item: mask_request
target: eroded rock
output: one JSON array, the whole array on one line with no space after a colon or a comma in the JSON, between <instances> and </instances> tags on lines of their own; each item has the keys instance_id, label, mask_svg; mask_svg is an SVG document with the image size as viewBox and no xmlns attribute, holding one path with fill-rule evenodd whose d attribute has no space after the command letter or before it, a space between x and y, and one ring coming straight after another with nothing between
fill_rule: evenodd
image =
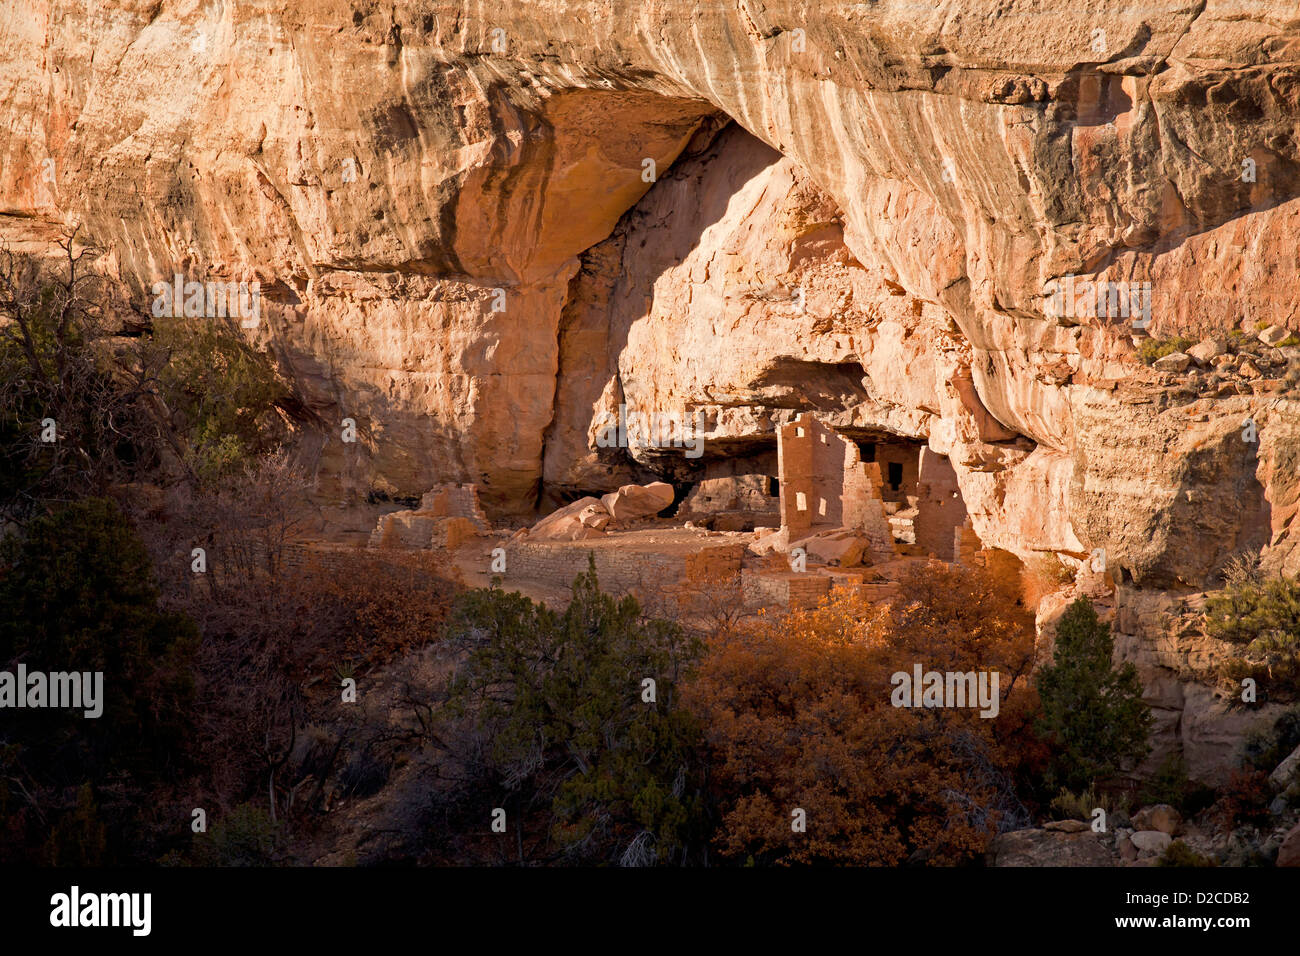
<instances>
[{"instance_id":1,"label":"eroded rock","mask_svg":"<svg viewBox=\"0 0 1300 956\"><path fill-rule=\"evenodd\" d=\"M529 529L527 537L532 541L567 541L582 540L603 535L601 528L595 527L597 516L603 513L608 521L608 513L599 499L592 497L585 497L554 511Z\"/></svg>"},{"instance_id":2,"label":"eroded rock","mask_svg":"<svg viewBox=\"0 0 1300 956\"><path fill-rule=\"evenodd\" d=\"M664 482L654 482L643 486L630 484L622 486L615 492L602 496L601 502L605 510L617 520L630 520L652 516L670 506L675 498L672 486Z\"/></svg>"},{"instance_id":3,"label":"eroded rock","mask_svg":"<svg viewBox=\"0 0 1300 956\"><path fill-rule=\"evenodd\" d=\"M1115 855L1100 835L1090 832L1056 832L1043 829L1026 829L998 835L991 848L992 866L1001 867L1112 866L1116 865Z\"/></svg>"},{"instance_id":4,"label":"eroded rock","mask_svg":"<svg viewBox=\"0 0 1300 956\"><path fill-rule=\"evenodd\" d=\"M1172 836L1178 833L1181 823L1181 816L1175 808L1166 804L1160 804L1144 808L1133 815L1132 822L1135 829L1139 831L1146 831L1153 830L1162 832Z\"/></svg>"},{"instance_id":5,"label":"eroded rock","mask_svg":"<svg viewBox=\"0 0 1300 956\"><path fill-rule=\"evenodd\" d=\"M1128 838L1141 855L1159 855L1172 843L1172 837L1166 832L1154 830L1138 830Z\"/></svg>"}]
</instances>

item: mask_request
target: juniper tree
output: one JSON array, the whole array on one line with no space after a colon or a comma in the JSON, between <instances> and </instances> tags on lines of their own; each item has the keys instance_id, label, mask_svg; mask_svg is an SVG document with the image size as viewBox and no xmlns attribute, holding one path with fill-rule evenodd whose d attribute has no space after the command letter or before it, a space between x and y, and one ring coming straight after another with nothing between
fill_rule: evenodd
<instances>
[{"instance_id":1,"label":"juniper tree","mask_svg":"<svg viewBox=\"0 0 1300 956\"><path fill-rule=\"evenodd\" d=\"M1240 648L1239 655L1231 657L1222 665L1222 674L1238 687L1243 678L1253 678L1266 689L1268 696L1283 700L1294 699L1300 692L1300 581L1279 576L1266 577L1258 568L1238 562L1237 567L1230 570L1225 589L1206 601L1206 631L1209 636Z\"/></svg>"},{"instance_id":2,"label":"juniper tree","mask_svg":"<svg viewBox=\"0 0 1300 956\"><path fill-rule=\"evenodd\" d=\"M160 607L152 566L145 547L114 501L92 497L33 519L23 531L0 540L0 669L13 674L19 669L102 675L101 714L89 718L82 709L6 709L0 722L0 859L26 859L41 864L97 865L104 860L147 858L153 835L143 826L155 798L190 765L193 684L192 661L199 637L191 619Z\"/></svg>"},{"instance_id":3,"label":"juniper tree","mask_svg":"<svg viewBox=\"0 0 1300 956\"><path fill-rule=\"evenodd\" d=\"M701 646L673 623L647 617L633 597L618 599L600 590L593 563L575 582L573 599L563 614L496 588L468 592L456 603L447 627L448 642L466 655L452 683L439 735L457 766L471 768L469 802L477 815L485 805L507 807L513 859L518 862L644 863L684 861L696 832L698 807L693 784L698 727L678 701L678 689Z\"/></svg>"},{"instance_id":4,"label":"juniper tree","mask_svg":"<svg viewBox=\"0 0 1300 956\"><path fill-rule=\"evenodd\" d=\"M1114 664L1111 627L1100 621L1090 600L1080 597L1066 611L1058 624L1053 664L1039 672L1037 687L1043 710L1038 730L1050 740L1054 753L1047 774L1049 783L1078 791L1144 757L1150 750L1147 742L1152 716L1141 699L1142 687L1133 663Z\"/></svg>"}]
</instances>

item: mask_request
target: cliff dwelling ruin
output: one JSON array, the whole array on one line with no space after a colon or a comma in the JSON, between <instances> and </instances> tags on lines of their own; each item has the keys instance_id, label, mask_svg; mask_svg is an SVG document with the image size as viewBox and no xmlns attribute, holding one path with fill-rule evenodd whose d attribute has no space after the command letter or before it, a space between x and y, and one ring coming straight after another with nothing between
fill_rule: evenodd
<instances>
[{"instance_id":1,"label":"cliff dwelling ruin","mask_svg":"<svg viewBox=\"0 0 1300 956\"><path fill-rule=\"evenodd\" d=\"M484 562L481 552L489 543L515 583L526 582L544 589L564 589L594 559L600 579L610 588L645 593L706 579L719 589L734 588L748 606L812 604L835 587L867 588L878 597L890 592L892 578L910 561L928 559L989 564L988 554L974 534L951 465L923 443L885 434L852 441L809 411L776 428L775 475L749 474L703 479L683 491L663 482L628 484L606 495L578 497L528 528L510 533L490 530L472 485L439 486L425 495L419 509L383 515L370 540L371 546L462 551L457 562L469 566ZM1020 564L1007 554L1013 574Z\"/></svg>"},{"instance_id":2,"label":"cliff dwelling ruin","mask_svg":"<svg viewBox=\"0 0 1300 956\"><path fill-rule=\"evenodd\" d=\"M885 550L885 542L916 546L921 554L932 554L944 560L952 560L954 532L968 517L955 474L946 457L934 453L922 442L884 436L853 442L807 413L778 431L782 527L796 533L813 533L816 528L847 527L866 530L878 550Z\"/></svg>"}]
</instances>

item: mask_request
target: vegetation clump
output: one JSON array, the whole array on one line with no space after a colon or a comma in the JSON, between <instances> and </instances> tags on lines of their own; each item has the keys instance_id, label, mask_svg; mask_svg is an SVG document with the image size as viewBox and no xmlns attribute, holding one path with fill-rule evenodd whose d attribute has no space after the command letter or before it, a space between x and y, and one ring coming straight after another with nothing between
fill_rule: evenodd
<instances>
[{"instance_id":1,"label":"vegetation clump","mask_svg":"<svg viewBox=\"0 0 1300 956\"><path fill-rule=\"evenodd\" d=\"M1149 751L1147 740L1152 717L1142 698L1142 686L1133 663L1115 664L1110 626L1100 621L1089 599L1081 597L1069 607L1058 622L1053 662L1039 673L1036 686L1044 709L1038 728L1052 742L1053 754L1046 779L1072 790L1082 790L1137 762Z\"/></svg>"},{"instance_id":2,"label":"vegetation clump","mask_svg":"<svg viewBox=\"0 0 1300 956\"><path fill-rule=\"evenodd\" d=\"M1238 562L1228 569L1225 589L1207 599L1205 625L1208 636L1232 645L1239 652L1221 665L1220 675L1237 687L1247 678L1254 679L1262 690L1275 699L1291 700L1300 695L1300 581L1278 575L1266 576L1255 562Z\"/></svg>"},{"instance_id":3,"label":"vegetation clump","mask_svg":"<svg viewBox=\"0 0 1300 956\"><path fill-rule=\"evenodd\" d=\"M465 784L441 795L442 814L466 822L480 820L484 796L503 811L500 827L516 836L503 844L504 861L646 864L685 862L700 850L701 803L697 749L700 725L681 704L680 688L700 653L699 642L669 621L644 617L634 597L617 599L600 591L594 565L575 580L573 600L561 615L521 595L490 588L467 592L456 603L446 625L446 640L465 655L449 685L446 703L435 716L449 760L469 772ZM458 858L474 857L475 847L461 843L456 848Z\"/></svg>"}]
</instances>

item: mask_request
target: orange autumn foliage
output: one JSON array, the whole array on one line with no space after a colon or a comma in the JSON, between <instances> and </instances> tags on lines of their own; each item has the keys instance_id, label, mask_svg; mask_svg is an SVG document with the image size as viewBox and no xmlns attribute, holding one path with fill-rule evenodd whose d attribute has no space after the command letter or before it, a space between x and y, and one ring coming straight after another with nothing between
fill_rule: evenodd
<instances>
[{"instance_id":1,"label":"orange autumn foliage","mask_svg":"<svg viewBox=\"0 0 1300 956\"><path fill-rule=\"evenodd\" d=\"M958 864L978 858L1000 826L1023 821L1025 812L1014 792L1015 775L1041 755L1028 727L1038 704L1028 679L1034 636L1032 617L980 570L931 563L912 572L901 583L899 599L878 606L839 591L817 608L744 624L714 636L686 698L706 729L713 797L720 817L715 846L732 861L788 864L895 865L911 862ZM996 718L980 718L978 708L899 709L891 705L891 675L919 663L925 671L998 671L1000 708ZM792 830L792 810L806 811L806 833Z\"/></svg>"}]
</instances>

